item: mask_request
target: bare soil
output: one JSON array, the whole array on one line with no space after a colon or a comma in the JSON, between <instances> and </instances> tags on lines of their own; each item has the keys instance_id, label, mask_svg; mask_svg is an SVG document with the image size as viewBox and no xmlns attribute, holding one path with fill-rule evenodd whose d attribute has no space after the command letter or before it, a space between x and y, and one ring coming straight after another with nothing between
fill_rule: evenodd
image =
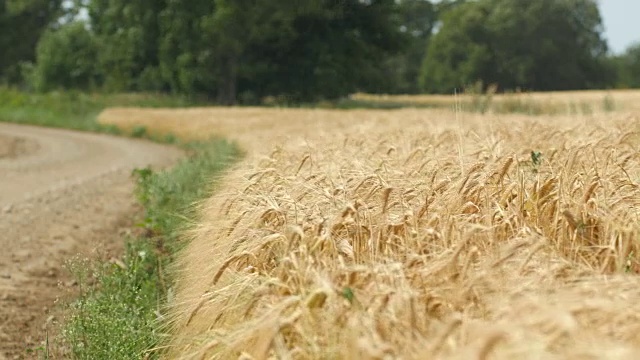
<instances>
[{"instance_id":1,"label":"bare soil","mask_svg":"<svg viewBox=\"0 0 640 360\"><path fill-rule=\"evenodd\" d=\"M30 139L15 137L6 136L0 133L0 159L5 158L15 158L19 156L26 155L33 153L38 150L38 143Z\"/></svg>"},{"instance_id":2,"label":"bare soil","mask_svg":"<svg viewBox=\"0 0 640 360\"><path fill-rule=\"evenodd\" d=\"M155 168L168 167L183 155L177 149L144 141L94 134L0 123L0 359L19 359L37 357L27 350L37 348L60 320L59 299L72 292L76 284L64 266L69 260L79 257L116 257L122 247L123 233L130 231L139 209L135 202L131 172L134 168L150 165Z\"/></svg>"}]
</instances>

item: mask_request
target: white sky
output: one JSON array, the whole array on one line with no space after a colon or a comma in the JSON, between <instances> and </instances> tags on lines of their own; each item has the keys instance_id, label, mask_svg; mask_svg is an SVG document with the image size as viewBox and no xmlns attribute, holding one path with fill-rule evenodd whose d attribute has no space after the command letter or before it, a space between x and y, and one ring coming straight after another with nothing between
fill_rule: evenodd
<instances>
[{"instance_id":1,"label":"white sky","mask_svg":"<svg viewBox=\"0 0 640 360\"><path fill-rule=\"evenodd\" d=\"M640 41L640 0L599 0L601 16L602 16L605 28L605 36L609 44L609 47L612 52L617 54L623 52L628 46Z\"/></svg>"}]
</instances>

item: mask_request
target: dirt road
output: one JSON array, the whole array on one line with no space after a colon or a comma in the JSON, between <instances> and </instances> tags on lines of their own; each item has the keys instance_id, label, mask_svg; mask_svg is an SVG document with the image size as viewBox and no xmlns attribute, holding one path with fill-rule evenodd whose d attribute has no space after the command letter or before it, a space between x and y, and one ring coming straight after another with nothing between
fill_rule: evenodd
<instances>
[{"instance_id":1,"label":"dirt road","mask_svg":"<svg viewBox=\"0 0 640 360\"><path fill-rule=\"evenodd\" d=\"M74 285L63 264L73 256L109 256L121 247L122 232L131 228L137 209L132 193L133 183L130 175L132 169L149 165L158 168L172 164L182 155L177 149L148 142L102 135L15 125L0 123L0 359L34 358L25 351L39 346L48 328L57 322L56 300Z\"/></svg>"}]
</instances>

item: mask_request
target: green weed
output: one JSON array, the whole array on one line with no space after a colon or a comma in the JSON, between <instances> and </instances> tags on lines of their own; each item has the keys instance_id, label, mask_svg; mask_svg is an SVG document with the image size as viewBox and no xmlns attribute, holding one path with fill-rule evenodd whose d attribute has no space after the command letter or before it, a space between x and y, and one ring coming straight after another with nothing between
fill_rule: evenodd
<instances>
[{"instance_id":1,"label":"green weed","mask_svg":"<svg viewBox=\"0 0 640 360\"><path fill-rule=\"evenodd\" d=\"M542 162L542 153L538 151L531 151L531 165L534 173L537 173Z\"/></svg>"},{"instance_id":2,"label":"green weed","mask_svg":"<svg viewBox=\"0 0 640 360\"><path fill-rule=\"evenodd\" d=\"M70 307L70 314L65 323L64 336L75 359L131 359L154 358L158 355L149 350L159 345L163 338L160 330L163 306L170 295L172 283L171 276L165 270L180 246L178 240L180 232L187 226L192 215L192 204L207 197L213 189L211 182L241 155L235 144L217 138L207 142L186 145L191 155L170 170L157 172L149 168L135 170L132 175L135 179L137 200L144 206L143 221L138 225L145 229L143 237L126 239L126 251L121 261L96 263L74 262L69 267L80 285L81 295Z\"/></svg>"},{"instance_id":3,"label":"green weed","mask_svg":"<svg viewBox=\"0 0 640 360\"><path fill-rule=\"evenodd\" d=\"M131 136L135 138L141 138L147 136L147 128L144 126L136 126L132 129L131 134Z\"/></svg>"},{"instance_id":4,"label":"green weed","mask_svg":"<svg viewBox=\"0 0 640 360\"><path fill-rule=\"evenodd\" d=\"M50 359L49 338L48 332L46 332L46 335L44 344L38 347L34 348L30 348L26 349L26 353L29 355L33 355L37 356L37 358L41 359L46 360Z\"/></svg>"}]
</instances>

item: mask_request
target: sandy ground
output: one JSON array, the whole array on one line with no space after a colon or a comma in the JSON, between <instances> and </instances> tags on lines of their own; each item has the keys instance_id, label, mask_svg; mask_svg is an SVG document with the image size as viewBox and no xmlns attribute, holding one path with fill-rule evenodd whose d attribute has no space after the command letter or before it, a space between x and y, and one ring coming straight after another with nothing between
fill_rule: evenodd
<instances>
[{"instance_id":1,"label":"sandy ground","mask_svg":"<svg viewBox=\"0 0 640 360\"><path fill-rule=\"evenodd\" d=\"M130 175L133 168L151 165L155 168L167 166L175 162L181 155L180 150L148 142L102 135L6 124L0 123L0 360L36 357L27 353L27 349L37 348L59 320L60 307L55 305L64 294L72 292L75 285L63 264L75 256L95 256L108 257L118 252L122 242L122 234L130 229L138 209L133 196L133 182Z\"/></svg>"}]
</instances>

